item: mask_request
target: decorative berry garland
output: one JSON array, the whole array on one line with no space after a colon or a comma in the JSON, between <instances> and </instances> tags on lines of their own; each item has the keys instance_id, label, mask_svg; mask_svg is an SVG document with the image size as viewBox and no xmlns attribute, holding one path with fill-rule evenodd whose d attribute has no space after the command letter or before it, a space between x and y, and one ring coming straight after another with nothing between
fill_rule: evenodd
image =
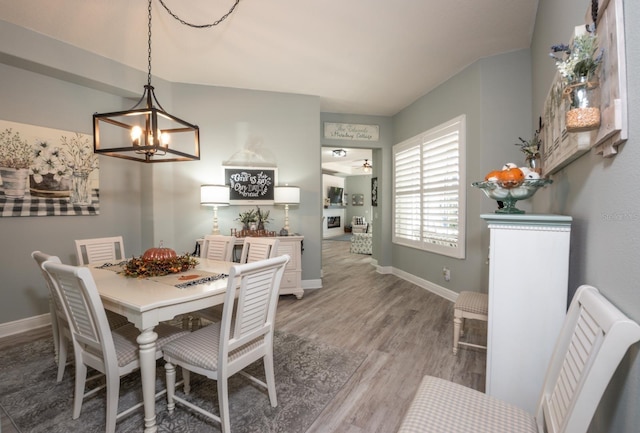
<instances>
[{"instance_id":1,"label":"decorative berry garland","mask_svg":"<svg viewBox=\"0 0 640 433\"><path fill-rule=\"evenodd\" d=\"M140 257L134 257L126 263L122 272L125 276L130 277L142 278L162 276L174 273L184 272L197 266L198 261L188 254L173 258L161 260L144 260Z\"/></svg>"}]
</instances>

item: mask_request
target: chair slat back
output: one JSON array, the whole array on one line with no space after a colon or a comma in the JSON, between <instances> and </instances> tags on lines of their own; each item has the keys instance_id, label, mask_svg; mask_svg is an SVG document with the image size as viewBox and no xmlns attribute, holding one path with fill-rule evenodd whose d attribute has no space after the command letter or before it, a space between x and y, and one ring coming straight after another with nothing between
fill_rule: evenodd
<instances>
[{"instance_id":1,"label":"chair slat back","mask_svg":"<svg viewBox=\"0 0 640 433\"><path fill-rule=\"evenodd\" d=\"M49 262L45 262L42 267L48 273L55 288L63 302L64 309L67 315L74 344L74 348L77 356L81 353L105 364L112 363L117 364L114 345L105 311L96 286L89 269L85 268ZM85 346L90 347L89 352Z\"/></svg>"},{"instance_id":2,"label":"chair slat back","mask_svg":"<svg viewBox=\"0 0 640 433\"><path fill-rule=\"evenodd\" d=\"M279 289L284 269L290 258L287 254L278 257L232 267L229 276L229 281L223 311L222 324L221 351L220 359L224 359L228 353L250 342L267 334L272 334ZM234 314L234 304L236 300L236 286L237 288L237 307Z\"/></svg>"},{"instance_id":3,"label":"chair slat back","mask_svg":"<svg viewBox=\"0 0 640 433\"><path fill-rule=\"evenodd\" d=\"M204 239L201 256L208 259L226 261L230 262L233 261L233 251L235 238L231 236L215 235L207 235Z\"/></svg>"},{"instance_id":4,"label":"chair slat back","mask_svg":"<svg viewBox=\"0 0 640 433\"><path fill-rule=\"evenodd\" d=\"M122 236L76 240L75 241L78 265L84 265L92 263L116 260L124 260L125 256L123 240Z\"/></svg>"},{"instance_id":5,"label":"chair slat back","mask_svg":"<svg viewBox=\"0 0 640 433\"><path fill-rule=\"evenodd\" d=\"M607 300L593 287L584 285L578 289L571 304L548 368L538 408L537 418L539 430L550 433L583 432L587 430L600 400L614 372L631 344L640 340L640 326L628 318Z\"/></svg>"},{"instance_id":6,"label":"chair slat back","mask_svg":"<svg viewBox=\"0 0 640 433\"><path fill-rule=\"evenodd\" d=\"M49 289L52 300L55 307L56 313L61 315L60 319L66 321L66 316L65 316L61 300L58 295L54 288L53 284L47 272L42 268L42 264L46 261L49 261L55 263L61 263L59 257L47 254L40 251L32 251L32 257L38 265L39 270L43 276L48 289Z\"/></svg>"},{"instance_id":7,"label":"chair slat back","mask_svg":"<svg viewBox=\"0 0 640 433\"><path fill-rule=\"evenodd\" d=\"M245 237L241 255L240 263L251 263L257 261L275 257L276 256L279 244L279 240L272 237Z\"/></svg>"}]
</instances>

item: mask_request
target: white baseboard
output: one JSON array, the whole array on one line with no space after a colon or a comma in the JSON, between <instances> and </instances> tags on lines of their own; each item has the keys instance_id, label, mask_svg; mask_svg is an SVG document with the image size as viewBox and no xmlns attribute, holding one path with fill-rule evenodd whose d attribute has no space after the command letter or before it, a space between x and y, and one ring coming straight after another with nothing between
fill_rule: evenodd
<instances>
[{"instance_id":1,"label":"white baseboard","mask_svg":"<svg viewBox=\"0 0 640 433\"><path fill-rule=\"evenodd\" d=\"M414 284L427 290L454 303L458 296L458 293L449 289L443 287L429 281L395 268L392 268L392 272L384 272L387 273L392 273L398 277Z\"/></svg>"},{"instance_id":2,"label":"white baseboard","mask_svg":"<svg viewBox=\"0 0 640 433\"><path fill-rule=\"evenodd\" d=\"M322 283L322 279L312 279L310 280L302 280L302 288L306 290L307 289L320 289L323 287Z\"/></svg>"},{"instance_id":3,"label":"white baseboard","mask_svg":"<svg viewBox=\"0 0 640 433\"><path fill-rule=\"evenodd\" d=\"M0 338L9 336L51 325L51 317L49 313L40 315L5 323L0 323Z\"/></svg>"}]
</instances>

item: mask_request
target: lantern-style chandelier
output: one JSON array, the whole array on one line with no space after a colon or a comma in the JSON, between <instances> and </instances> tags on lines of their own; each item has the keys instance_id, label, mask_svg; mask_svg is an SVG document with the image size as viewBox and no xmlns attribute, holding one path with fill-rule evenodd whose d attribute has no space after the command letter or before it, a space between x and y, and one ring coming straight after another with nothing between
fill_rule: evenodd
<instances>
[{"instance_id":1,"label":"lantern-style chandelier","mask_svg":"<svg viewBox=\"0 0 640 433\"><path fill-rule=\"evenodd\" d=\"M151 81L151 46L152 0L148 0L148 68L147 83L140 99L130 110L98 114L93 115L94 152L98 154L149 163L200 160L199 127L166 112L157 100ZM160 0L160 2L171 15L182 23L194 27L211 27L217 25L233 12L239 0L237 0L229 12L212 24L200 25L192 25L179 18Z\"/></svg>"}]
</instances>

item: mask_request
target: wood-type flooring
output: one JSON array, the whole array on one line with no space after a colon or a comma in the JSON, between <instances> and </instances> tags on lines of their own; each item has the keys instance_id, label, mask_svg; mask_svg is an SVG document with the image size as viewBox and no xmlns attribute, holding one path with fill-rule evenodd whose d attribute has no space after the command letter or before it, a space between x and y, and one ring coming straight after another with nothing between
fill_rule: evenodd
<instances>
[{"instance_id":1,"label":"wood-type flooring","mask_svg":"<svg viewBox=\"0 0 640 433\"><path fill-rule=\"evenodd\" d=\"M423 376L431 375L443 378L483 391L485 384L486 352L479 349L461 347L457 355L452 354L453 303L397 277L377 273L369 255L350 254L348 242L324 240L323 245L323 289L306 290L303 299L299 300L292 295L280 297L275 328L294 334L348 350L366 354L366 358L342 389L326 407L306 433L395 433ZM50 332L48 328L0 339L0 349L37 338ZM486 343L486 323L469 321L467 338L479 343ZM17 433L6 416L0 409L1 429L2 433Z\"/></svg>"}]
</instances>

